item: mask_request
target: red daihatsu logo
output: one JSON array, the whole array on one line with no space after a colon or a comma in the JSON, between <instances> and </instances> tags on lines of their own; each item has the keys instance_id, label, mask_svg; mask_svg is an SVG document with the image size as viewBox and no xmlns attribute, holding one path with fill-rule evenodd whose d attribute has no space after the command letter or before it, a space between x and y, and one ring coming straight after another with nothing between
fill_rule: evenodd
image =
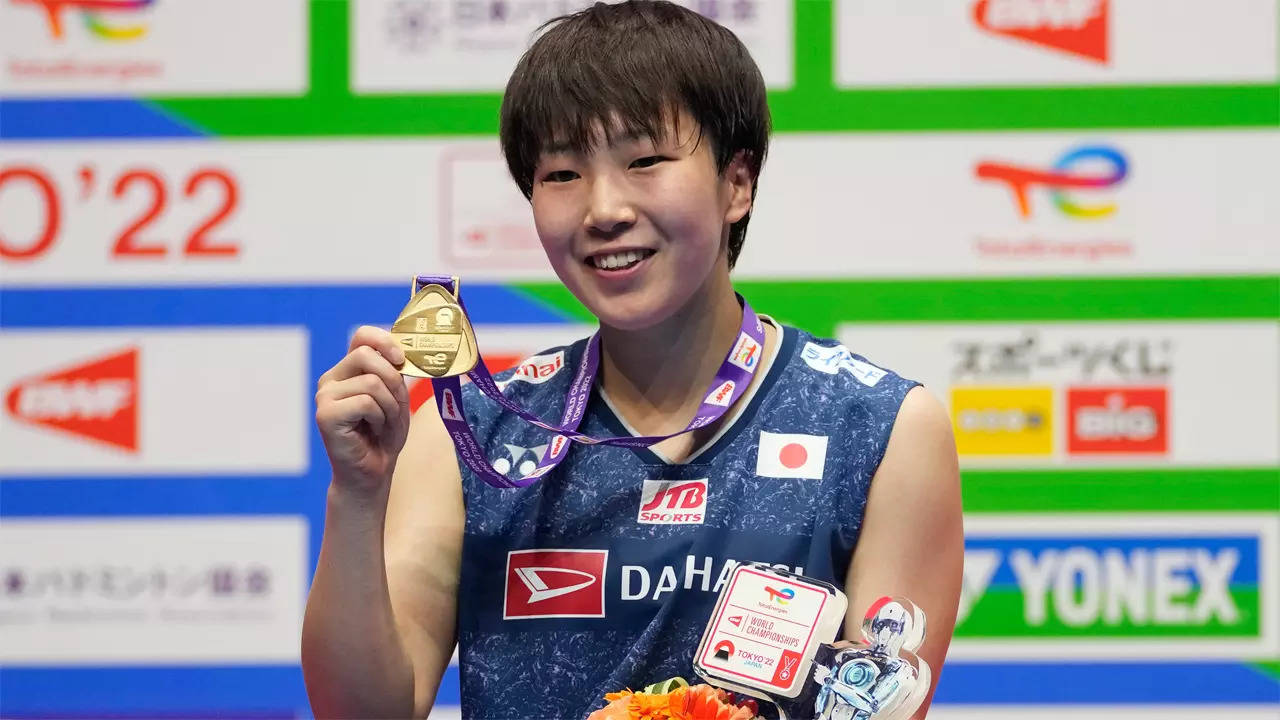
<instances>
[{"instance_id":1,"label":"red daihatsu logo","mask_svg":"<svg viewBox=\"0 0 1280 720\"><path fill-rule=\"evenodd\" d=\"M605 618L605 575L608 550L549 549L512 551L508 553L503 619L566 618Z\"/></svg>"}]
</instances>

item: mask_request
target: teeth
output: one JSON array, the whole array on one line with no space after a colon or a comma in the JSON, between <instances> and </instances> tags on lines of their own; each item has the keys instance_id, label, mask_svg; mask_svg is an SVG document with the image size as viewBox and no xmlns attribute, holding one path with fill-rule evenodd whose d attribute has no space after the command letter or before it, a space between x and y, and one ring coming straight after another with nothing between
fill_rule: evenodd
<instances>
[{"instance_id":1,"label":"teeth","mask_svg":"<svg viewBox=\"0 0 1280 720\"><path fill-rule=\"evenodd\" d=\"M615 269L628 266L644 258L648 254L644 251L631 250L612 254L593 256L591 259L594 266L601 269Z\"/></svg>"}]
</instances>

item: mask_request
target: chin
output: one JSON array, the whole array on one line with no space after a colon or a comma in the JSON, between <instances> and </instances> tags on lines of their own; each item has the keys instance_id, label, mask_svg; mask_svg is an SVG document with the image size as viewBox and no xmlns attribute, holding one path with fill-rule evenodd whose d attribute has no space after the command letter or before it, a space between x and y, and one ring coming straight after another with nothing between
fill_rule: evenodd
<instances>
[{"instance_id":1,"label":"chin","mask_svg":"<svg viewBox=\"0 0 1280 720\"><path fill-rule=\"evenodd\" d=\"M640 331L659 325L673 315L678 307L668 297L667 302L643 297L613 297L609 298L595 297L590 299L580 298L601 324L620 330L629 331Z\"/></svg>"}]
</instances>

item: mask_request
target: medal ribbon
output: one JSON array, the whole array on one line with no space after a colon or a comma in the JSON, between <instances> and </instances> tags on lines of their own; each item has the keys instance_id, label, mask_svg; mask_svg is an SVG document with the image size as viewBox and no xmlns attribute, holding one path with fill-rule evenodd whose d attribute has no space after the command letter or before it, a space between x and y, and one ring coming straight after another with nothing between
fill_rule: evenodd
<instances>
[{"instance_id":1,"label":"medal ribbon","mask_svg":"<svg viewBox=\"0 0 1280 720\"><path fill-rule=\"evenodd\" d=\"M570 386L560 425L547 423L503 395L481 358L467 375L483 394L529 423L555 433L534 470L518 480L511 480L491 467L466 418L462 404L460 379L456 376L431 379L440 416L455 445L459 457L470 470L495 488L527 487L559 464L566 456L570 442L628 447L648 447L671 437L712 424L723 416L729 407L746 391L759 365L764 343L764 331L761 322L745 299L738 295L743 309L743 319L739 335L717 372L694 417L684 429L668 435L595 438L578 432L599 367L600 341L598 332L590 338ZM414 291L427 284L441 285L455 298L465 314L465 306L450 277L420 276L416 279Z\"/></svg>"}]
</instances>

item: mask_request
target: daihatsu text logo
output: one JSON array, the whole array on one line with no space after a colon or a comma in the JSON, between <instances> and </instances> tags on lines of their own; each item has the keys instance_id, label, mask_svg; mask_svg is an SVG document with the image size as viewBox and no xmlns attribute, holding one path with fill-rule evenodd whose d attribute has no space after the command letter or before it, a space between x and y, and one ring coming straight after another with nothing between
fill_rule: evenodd
<instances>
[{"instance_id":1,"label":"daihatsu text logo","mask_svg":"<svg viewBox=\"0 0 1280 720\"><path fill-rule=\"evenodd\" d=\"M139 24L114 24L105 19L105 15L118 15L137 12L153 4L156 0L10 0L15 4L29 4L41 6L46 14L51 34L58 39L63 38L63 11L70 9L79 10L87 30L93 35L106 41L127 41L141 38L146 32L146 26Z\"/></svg>"},{"instance_id":2,"label":"daihatsu text logo","mask_svg":"<svg viewBox=\"0 0 1280 720\"><path fill-rule=\"evenodd\" d=\"M1098 190L1115 186L1124 180L1128 172L1128 164L1125 156L1113 147L1097 145L1077 147L1067 152L1048 170L1025 166L988 161L979 163L975 171L977 178L1007 183L1012 191L1021 217L1028 218L1031 214L1028 192L1032 186L1043 185L1049 189L1052 201L1061 212L1074 218L1097 219L1111 215L1116 209L1115 203L1086 204L1073 198L1068 191L1072 189ZM1080 168L1081 164L1087 164L1087 169Z\"/></svg>"}]
</instances>

